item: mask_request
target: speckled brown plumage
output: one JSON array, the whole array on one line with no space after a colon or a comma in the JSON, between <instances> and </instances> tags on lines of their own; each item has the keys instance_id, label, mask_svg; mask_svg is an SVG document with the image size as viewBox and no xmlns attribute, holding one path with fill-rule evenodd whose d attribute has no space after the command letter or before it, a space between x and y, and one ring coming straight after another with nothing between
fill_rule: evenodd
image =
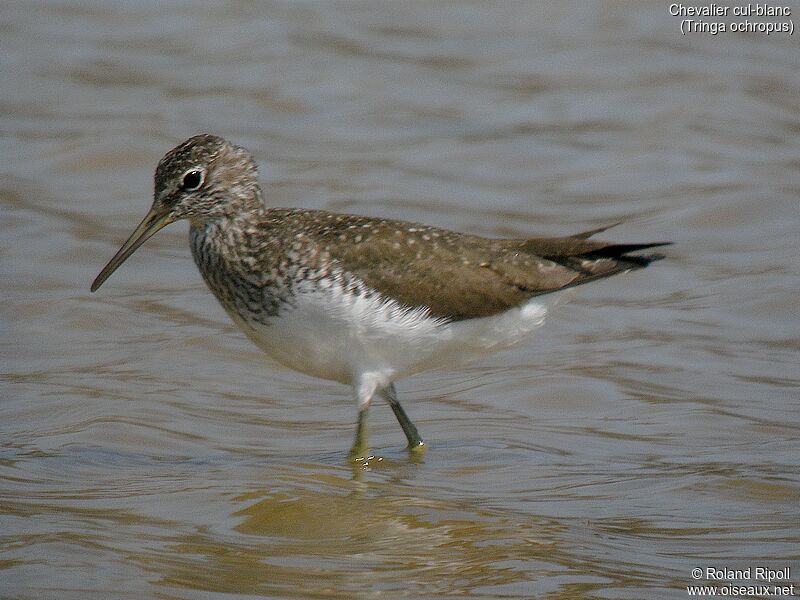
<instances>
[{"instance_id":1,"label":"speckled brown plumage","mask_svg":"<svg viewBox=\"0 0 800 600\"><path fill-rule=\"evenodd\" d=\"M533 296L549 293L628 270L643 267L656 257L628 257L626 253L660 244L624 245L586 240L579 236L559 238L489 239L413 223L312 210L272 208L254 211L244 219L235 218L226 224L207 222L192 226L193 253L203 275L215 293L242 308L262 297L266 316L277 314L281 304L291 298L292 282L321 276L338 268L381 295L388 296L409 307L426 307L433 316L454 320L488 316L520 304ZM248 301L241 297L246 288Z\"/></svg>"}]
</instances>

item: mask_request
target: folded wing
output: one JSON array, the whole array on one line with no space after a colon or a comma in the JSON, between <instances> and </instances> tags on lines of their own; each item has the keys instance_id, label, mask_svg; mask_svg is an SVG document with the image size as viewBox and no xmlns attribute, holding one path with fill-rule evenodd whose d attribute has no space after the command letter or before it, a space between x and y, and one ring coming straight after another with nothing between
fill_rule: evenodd
<instances>
[{"instance_id":1,"label":"folded wing","mask_svg":"<svg viewBox=\"0 0 800 600\"><path fill-rule=\"evenodd\" d=\"M656 255L629 255L634 251L670 244L666 242L638 244L619 244L587 239L605 228L560 238L534 238L522 240L495 240L429 228L416 231L417 236L406 234L400 240L387 236L376 236L361 243L339 248L333 258L371 288L412 308L426 307L431 315L450 320L460 320L489 316L522 304L531 297L554 292L626 271L641 268L663 256Z\"/></svg>"}]
</instances>

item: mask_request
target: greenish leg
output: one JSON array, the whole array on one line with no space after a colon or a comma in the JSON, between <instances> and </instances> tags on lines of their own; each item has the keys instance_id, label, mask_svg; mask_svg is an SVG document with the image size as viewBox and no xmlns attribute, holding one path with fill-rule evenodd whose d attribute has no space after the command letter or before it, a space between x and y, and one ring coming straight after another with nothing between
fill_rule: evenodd
<instances>
[{"instance_id":1,"label":"greenish leg","mask_svg":"<svg viewBox=\"0 0 800 600\"><path fill-rule=\"evenodd\" d=\"M408 440L408 449L414 451L422 451L425 447L424 443L416 427L407 415L398 401L394 384L391 384L381 391L392 409Z\"/></svg>"},{"instance_id":2,"label":"greenish leg","mask_svg":"<svg viewBox=\"0 0 800 600\"><path fill-rule=\"evenodd\" d=\"M368 405L359 410L357 424L356 433L353 445L350 450L348 456L349 460L353 461L366 460L369 454L367 428L367 421Z\"/></svg>"}]
</instances>

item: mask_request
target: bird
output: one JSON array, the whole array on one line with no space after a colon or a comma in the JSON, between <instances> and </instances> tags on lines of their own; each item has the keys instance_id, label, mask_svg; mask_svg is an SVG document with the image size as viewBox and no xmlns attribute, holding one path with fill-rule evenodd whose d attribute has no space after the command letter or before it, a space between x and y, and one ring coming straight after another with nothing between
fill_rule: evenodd
<instances>
[{"instance_id":1,"label":"bird","mask_svg":"<svg viewBox=\"0 0 800 600\"><path fill-rule=\"evenodd\" d=\"M94 293L119 266L149 238L174 221L188 220L191 253L204 281L237 326L272 359L298 372L352 386L358 407L356 433L348 458L355 461L368 458L367 415L372 401L379 396L389 404L406 437L410 452L422 452L427 446L397 398L395 380L429 370L459 366L514 345L542 325L564 290L646 266L664 255L631 253L672 243L666 242L627 244L592 240L608 226L563 237L494 239L411 222L310 209L269 207L264 201L256 162L250 151L214 134L199 134L188 139L165 154L155 169L153 204L144 218L91 284Z\"/></svg>"}]
</instances>

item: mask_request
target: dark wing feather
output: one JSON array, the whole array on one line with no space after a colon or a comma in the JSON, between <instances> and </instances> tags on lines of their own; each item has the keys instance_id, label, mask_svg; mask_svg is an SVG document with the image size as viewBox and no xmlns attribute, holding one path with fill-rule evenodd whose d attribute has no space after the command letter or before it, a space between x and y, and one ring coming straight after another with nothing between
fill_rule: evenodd
<instances>
[{"instance_id":1,"label":"dark wing feather","mask_svg":"<svg viewBox=\"0 0 800 600\"><path fill-rule=\"evenodd\" d=\"M623 223L621 221L590 230L578 233L568 237L582 239L587 239L599 233L606 231L611 228L615 227Z\"/></svg>"}]
</instances>

